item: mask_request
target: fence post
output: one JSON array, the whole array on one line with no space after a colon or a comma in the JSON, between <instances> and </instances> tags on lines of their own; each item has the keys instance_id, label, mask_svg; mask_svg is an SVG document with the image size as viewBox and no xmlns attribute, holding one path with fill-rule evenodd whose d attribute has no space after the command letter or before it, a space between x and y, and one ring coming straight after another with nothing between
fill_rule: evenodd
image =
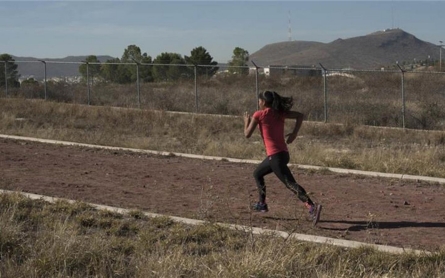
<instances>
[{"instance_id":1,"label":"fence post","mask_svg":"<svg viewBox=\"0 0 445 278\"><path fill-rule=\"evenodd\" d=\"M138 101L138 107L141 108L141 101L140 88L140 84L139 67L139 63L136 63L136 67L137 79L137 85Z\"/></svg>"},{"instance_id":2,"label":"fence post","mask_svg":"<svg viewBox=\"0 0 445 278\"><path fill-rule=\"evenodd\" d=\"M440 46L439 61L439 71L442 72L442 53L443 41L439 41L440 43L439 48Z\"/></svg>"},{"instance_id":3,"label":"fence post","mask_svg":"<svg viewBox=\"0 0 445 278\"><path fill-rule=\"evenodd\" d=\"M135 62L136 66L136 76L137 74L136 83L137 88L138 104L138 108L141 108L141 104L140 89L140 84L139 71L139 67L140 63L133 58L130 58Z\"/></svg>"},{"instance_id":4,"label":"fence post","mask_svg":"<svg viewBox=\"0 0 445 278\"><path fill-rule=\"evenodd\" d=\"M4 68L5 84L5 88L6 98L8 95L8 85L7 70L7 62L9 61L4 61Z\"/></svg>"},{"instance_id":5,"label":"fence post","mask_svg":"<svg viewBox=\"0 0 445 278\"><path fill-rule=\"evenodd\" d=\"M405 70L403 69L399 66L398 62L396 62L397 67L400 69L402 75L401 80L402 105L402 126L404 130L405 128L405 108L406 110L405 104L405 100L404 83L404 76Z\"/></svg>"},{"instance_id":6,"label":"fence post","mask_svg":"<svg viewBox=\"0 0 445 278\"><path fill-rule=\"evenodd\" d=\"M89 63L88 61L84 61L84 62L86 65L86 69L87 81L86 79L87 87L87 100L89 106L90 104L90 90L89 73Z\"/></svg>"},{"instance_id":7,"label":"fence post","mask_svg":"<svg viewBox=\"0 0 445 278\"><path fill-rule=\"evenodd\" d=\"M324 90L324 122L327 123L328 121L328 110L327 93L327 69L323 67L323 66L320 62L319 64L321 67L323 72Z\"/></svg>"},{"instance_id":8,"label":"fence post","mask_svg":"<svg viewBox=\"0 0 445 278\"><path fill-rule=\"evenodd\" d=\"M258 73L259 68L254 62L253 60L251 61L252 63L255 67L255 75L256 91L256 102L257 110L259 110L259 104L258 100L259 94L259 86L258 77L259 71Z\"/></svg>"},{"instance_id":9,"label":"fence post","mask_svg":"<svg viewBox=\"0 0 445 278\"><path fill-rule=\"evenodd\" d=\"M44 99L47 100L47 72L46 61L40 60L38 60L44 64Z\"/></svg>"},{"instance_id":10,"label":"fence post","mask_svg":"<svg viewBox=\"0 0 445 278\"><path fill-rule=\"evenodd\" d=\"M197 64L194 64L194 79L195 95L195 112L198 113L199 111L199 104L198 97L197 80Z\"/></svg>"}]
</instances>

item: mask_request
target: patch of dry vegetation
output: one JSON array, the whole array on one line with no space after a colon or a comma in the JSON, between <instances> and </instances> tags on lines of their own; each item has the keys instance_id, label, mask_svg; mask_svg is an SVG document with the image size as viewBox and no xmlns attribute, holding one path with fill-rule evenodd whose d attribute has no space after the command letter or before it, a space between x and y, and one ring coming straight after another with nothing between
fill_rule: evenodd
<instances>
[{"instance_id":1,"label":"patch of dry vegetation","mask_svg":"<svg viewBox=\"0 0 445 278\"><path fill-rule=\"evenodd\" d=\"M102 107L19 99L0 99L1 114L0 123L0 133L93 144L205 155L249 159L262 159L264 155L262 143L259 133L255 133L251 139L246 140L243 135L243 122L241 116L225 116L205 114L193 114L125 108ZM303 125L297 141L289 146L293 163L393 173L445 177L445 131L426 131L406 129L373 127L360 125L324 123L306 121ZM292 123L288 121L287 128L291 129Z\"/></svg>"},{"instance_id":2,"label":"patch of dry vegetation","mask_svg":"<svg viewBox=\"0 0 445 278\"><path fill-rule=\"evenodd\" d=\"M364 248L354 250L299 242L276 238L265 235L255 236L236 231L230 231L211 224L193 227L176 224L166 218L147 219L138 211L123 215L95 210L81 203L71 205L61 202L54 204L28 200L18 195L0 195L0 274L5 277L442 277L445 271L443 251L432 255L391 255ZM51 85L49 101L29 100L23 90L15 95L19 98L0 98L0 133L94 144L247 159L262 159L265 153L258 132L248 141L243 136L242 112L246 110L253 112L256 108L255 91L248 81L230 77L230 87L216 87L224 85L218 79L200 83L199 111L209 114L189 114L180 112L194 112L196 108L192 84L143 84L141 109L137 109L135 87L105 84L94 88L90 106L75 103L86 103L86 89L81 86L70 88L56 84ZM296 96L296 108L308 116L295 143L289 146L293 163L407 174L445 177L445 132L408 129L373 127L364 125L400 126L398 91L384 86L390 84L397 85L397 76L382 79L375 76L379 87L371 89L372 77L367 76L357 80L339 79L330 82L330 123L321 123L323 115L322 87L318 79L261 80L261 87L274 89L285 95ZM414 127L441 129L443 102L438 96L444 90L434 82L428 86L417 80L413 84L424 93L408 99L409 114L408 123Z\"/></svg>"},{"instance_id":3,"label":"patch of dry vegetation","mask_svg":"<svg viewBox=\"0 0 445 278\"><path fill-rule=\"evenodd\" d=\"M138 211L129 212L128 216L107 211L99 211L83 203L70 204L66 202L47 203L41 200L30 200L19 194L0 194L0 272L3 277L261 277L442 277L445 269L443 252L433 254L416 255L409 253L401 255L392 255L367 248L351 249L301 242L280 238L265 234L257 236L240 231L230 230L211 223L195 226L176 223L166 217L148 218Z\"/></svg>"},{"instance_id":4,"label":"patch of dry vegetation","mask_svg":"<svg viewBox=\"0 0 445 278\"><path fill-rule=\"evenodd\" d=\"M328 122L346 124L397 127L405 127L413 129L443 130L445 114L445 75L418 71L404 73L403 86L401 72L387 71L343 71L331 72L325 81L323 76L303 76L287 75L272 77L261 76L257 79L252 75L246 76L228 75L211 78L199 77L197 81L185 79L170 83L141 83L138 90L136 84L120 85L101 82L96 82L89 88L84 84L68 84L61 82L50 82L47 86L47 99L59 102L156 110L190 112L196 112L210 114L241 115L245 110L253 112L257 108L256 91L274 90L284 95L293 97L295 101L295 108L305 114L310 121L324 121L326 111ZM43 98L42 86L37 84L33 86L23 86L23 88L9 88L8 97ZM403 98L405 102L405 113L403 114Z\"/></svg>"}]
</instances>

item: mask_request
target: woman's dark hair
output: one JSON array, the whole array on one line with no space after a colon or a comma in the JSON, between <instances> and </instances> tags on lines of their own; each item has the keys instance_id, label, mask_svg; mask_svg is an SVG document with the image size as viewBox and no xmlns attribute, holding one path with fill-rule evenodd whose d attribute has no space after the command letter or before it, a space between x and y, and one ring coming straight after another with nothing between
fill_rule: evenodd
<instances>
[{"instance_id":1,"label":"woman's dark hair","mask_svg":"<svg viewBox=\"0 0 445 278\"><path fill-rule=\"evenodd\" d=\"M267 91L260 93L258 97L263 100L265 101L265 106L269 107L275 110L282 112L288 111L292 108L293 104L293 98L291 97L285 97L281 96L277 93L274 91Z\"/></svg>"}]
</instances>

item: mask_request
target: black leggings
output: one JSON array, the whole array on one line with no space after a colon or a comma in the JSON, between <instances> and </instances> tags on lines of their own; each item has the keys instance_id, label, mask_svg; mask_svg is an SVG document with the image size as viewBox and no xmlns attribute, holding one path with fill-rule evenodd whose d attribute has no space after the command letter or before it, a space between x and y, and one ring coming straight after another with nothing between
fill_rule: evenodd
<instances>
[{"instance_id":1,"label":"black leggings","mask_svg":"<svg viewBox=\"0 0 445 278\"><path fill-rule=\"evenodd\" d=\"M289 162L290 157L288 152L281 152L267 157L258 165L253 174L259 191L259 201L265 204L266 194L266 189L264 177L265 176L273 172L292 192L296 194L299 199L303 202L313 205L313 203L302 186L299 185L296 181L287 165Z\"/></svg>"}]
</instances>

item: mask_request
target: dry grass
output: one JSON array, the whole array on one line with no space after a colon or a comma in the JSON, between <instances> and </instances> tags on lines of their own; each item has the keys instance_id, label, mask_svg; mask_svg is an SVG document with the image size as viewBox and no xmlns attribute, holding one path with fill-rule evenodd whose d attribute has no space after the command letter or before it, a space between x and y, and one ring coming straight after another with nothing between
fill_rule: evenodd
<instances>
[{"instance_id":1,"label":"dry grass","mask_svg":"<svg viewBox=\"0 0 445 278\"><path fill-rule=\"evenodd\" d=\"M190 114L122 108L101 107L18 99L0 99L1 114L0 123L0 132L4 134L18 135L95 144L197 154L248 159L263 159L264 153L261 138L257 132L249 141L243 137L242 117L238 116L223 116L200 114ZM405 174L445 177L445 131L426 131L391 128L382 128L349 124L328 124L306 121L301 129L300 136L295 143L289 146L293 163ZM288 122L289 131L292 123Z\"/></svg>"},{"instance_id":2,"label":"dry grass","mask_svg":"<svg viewBox=\"0 0 445 278\"><path fill-rule=\"evenodd\" d=\"M416 255L408 253L401 255L392 255L367 248L351 249L288 240L267 235L256 236L240 231L229 230L213 224L191 226L175 223L166 217L147 218L141 212L135 211L125 215L104 211L99 211L82 203L69 204L60 201L53 204L42 201L34 201L17 194L1 194L0 199L0 272L3 277L442 277L445 270L443 251L432 255Z\"/></svg>"},{"instance_id":3,"label":"dry grass","mask_svg":"<svg viewBox=\"0 0 445 278\"><path fill-rule=\"evenodd\" d=\"M265 235L257 236L229 230L210 224L192 227L177 224L166 218L147 219L138 211L125 215L97 211L81 203L71 205L61 202L54 204L28 200L18 195L1 195L0 201L0 272L2 277L445 277L444 252L431 255L392 255L365 248L349 249L286 240ZM105 145L251 159L263 159L264 152L260 137L257 133L248 141L242 135L242 117L175 113L134 109L91 106L20 99L4 99L0 100L0 133ZM444 155L445 133L441 131L424 131L369 127L351 124L324 124L306 121L296 143L290 146L294 163L445 177Z\"/></svg>"},{"instance_id":4,"label":"dry grass","mask_svg":"<svg viewBox=\"0 0 445 278\"><path fill-rule=\"evenodd\" d=\"M97 82L88 89L86 84L68 84L61 82L48 84L48 99L59 102L157 110L191 112L212 114L241 115L245 110L253 112L256 108L256 90L274 90L284 95L293 97L295 101L295 108L304 113L310 121L324 121L325 89L323 77L286 76L268 78L261 76L257 79L253 76L228 76L208 79L203 77L198 78L195 86L194 80L182 80L172 83L142 83L138 92L136 84L121 85ZM404 76L405 117L402 116L402 82L400 73L380 71L346 71L341 75L329 76L326 80L326 100L328 121L332 123L395 127L402 127L405 121L405 127L413 129L431 129L444 130L445 106L445 74L434 74L427 72L407 72ZM21 87L20 89L10 88L8 97L43 98L43 89L41 85Z\"/></svg>"}]
</instances>

